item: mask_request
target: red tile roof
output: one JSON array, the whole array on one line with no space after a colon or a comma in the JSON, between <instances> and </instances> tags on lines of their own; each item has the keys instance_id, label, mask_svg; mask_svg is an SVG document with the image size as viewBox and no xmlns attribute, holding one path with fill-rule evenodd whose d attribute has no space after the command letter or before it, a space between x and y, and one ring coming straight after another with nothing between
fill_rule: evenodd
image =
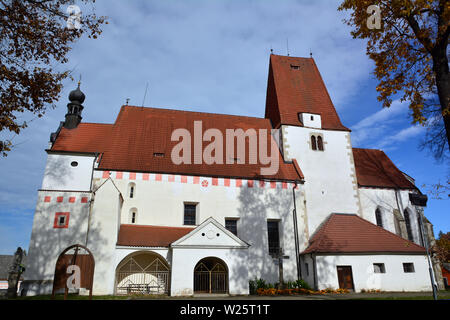
<instances>
[{"instance_id":1,"label":"red tile roof","mask_svg":"<svg viewBox=\"0 0 450 320\"><path fill-rule=\"evenodd\" d=\"M248 140L247 143L245 164L194 164L194 121L201 121L203 131L214 128L219 130L223 137L223 156L226 148L225 138L227 129L255 129L257 133L259 129L266 129L269 134L272 128L269 119L219 114L205 113L153 108L123 106L114 124L106 125L82 123L78 128L70 130L62 128L51 150L56 151L91 152L103 153L99 166L100 169L122 171L152 172L225 177L284 180L295 181L303 180L303 176L299 167L284 161L278 147L277 154L279 165L279 170L275 175L267 176L260 176L260 169L269 166L260 163L254 164L249 163ZM180 141L171 141L172 132L179 128L183 128L188 130L191 136L191 164L182 164L176 165L171 159L171 151ZM203 151L211 142L203 141ZM164 154L160 157L154 157L155 153ZM267 139L271 139L270 133Z\"/></svg>"},{"instance_id":2,"label":"red tile roof","mask_svg":"<svg viewBox=\"0 0 450 320\"><path fill-rule=\"evenodd\" d=\"M399 170L383 151L374 149L369 149L353 148L353 154L358 185L362 187L378 187L387 188L410 189L416 189L415 185L407 179L403 173Z\"/></svg>"},{"instance_id":3,"label":"red tile roof","mask_svg":"<svg viewBox=\"0 0 450 320\"><path fill-rule=\"evenodd\" d=\"M55 142L52 147L52 150L65 151L74 151L91 153L100 152L104 149L105 141L110 140L113 125L109 124L89 123L80 123L77 128L69 130L64 128L62 128Z\"/></svg>"},{"instance_id":4,"label":"red tile roof","mask_svg":"<svg viewBox=\"0 0 450 320\"><path fill-rule=\"evenodd\" d=\"M412 242L402 238L356 215L346 214L332 214L324 223L310 240L310 246L301 254L314 253L373 253L377 252L381 253L426 254L425 248L424 248Z\"/></svg>"},{"instance_id":5,"label":"red tile roof","mask_svg":"<svg viewBox=\"0 0 450 320\"><path fill-rule=\"evenodd\" d=\"M299 113L321 114L322 129L351 131L340 123L341 122L313 58L286 57L288 56L270 55L270 61L268 83L266 99L266 110L265 117L271 119L273 127L277 127L281 124L303 126L298 117ZM295 66L299 69L292 69L291 66Z\"/></svg>"},{"instance_id":6,"label":"red tile roof","mask_svg":"<svg viewBox=\"0 0 450 320\"><path fill-rule=\"evenodd\" d=\"M195 228L179 227L153 226L141 225L134 225L122 224L120 227L117 245L122 246L151 247L168 247L173 242L177 240L192 231Z\"/></svg>"}]
</instances>

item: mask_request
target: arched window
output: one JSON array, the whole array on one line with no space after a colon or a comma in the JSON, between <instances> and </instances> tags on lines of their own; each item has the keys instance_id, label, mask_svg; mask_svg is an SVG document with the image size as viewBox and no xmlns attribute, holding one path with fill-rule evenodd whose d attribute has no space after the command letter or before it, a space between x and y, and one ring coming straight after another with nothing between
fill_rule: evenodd
<instances>
[{"instance_id":1,"label":"arched window","mask_svg":"<svg viewBox=\"0 0 450 320\"><path fill-rule=\"evenodd\" d=\"M317 150L316 138L313 134L311 137L311 144L312 150Z\"/></svg>"},{"instance_id":2,"label":"arched window","mask_svg":"<svg viewBox=\"0 0 450 320\"><path fill-rule=\"evenodd\" d=\"M414 240L412 230L410 215L409 211L406 208L404 211L404 215L405 223L407 231L408 238L411 242L412 241Z\"/></svg>"},{"instance_id":3,"label":"arched window","mask_svg":"<svg viewBox=\"0 0 450 320\"><path fill-rule=\"evenodd\" d=\"M377 226L384 228L383 227L382 214L380 209L378 207L375 212L376 222Z\"/></svg>"},{"instance_id":4,"label":"arched window","mask_svg":"<svg viewBox=\"0 0 450 320\"><path fill-rule=\"evenodd\" d=\"M426 235L426 229L424 225L425 236L424 234L423 234L421 226L420 216L418 216L417 219L417 224L419 228L420 242L420 243L423 247L425 245Z\"/></svg>"},{"instance_id":5,"label":"arched window","mask_svg":"<svg viewBox=\"0 0 450 320\"><path fill-rule=\"evenodd\" d=\"M130 198L134 198L136 194L136 187L135 183L129 183L128 190L129 199Z\"/></svg>"},{"instance_id":6,"label":"arched window","mask_svg":"<svg viewBox=\"0 0 450 320\"><path fill-rule=\"evenodd\" d=\"M317 139L317 144L318 150L322 151L324 150L323 141L323 140L321 136L318 136Z\"/></svg>"},{"instance_id":7,"label":"arched window","mask_svg":"<svg viewBox=\"0 0 450 320\"><path fill-rule=\"evenodd\" d=\"M135 208L133 208L130 210L129 223L134 224L138 223L137 222L137 209Z\"/></svg>"}]
</instances>

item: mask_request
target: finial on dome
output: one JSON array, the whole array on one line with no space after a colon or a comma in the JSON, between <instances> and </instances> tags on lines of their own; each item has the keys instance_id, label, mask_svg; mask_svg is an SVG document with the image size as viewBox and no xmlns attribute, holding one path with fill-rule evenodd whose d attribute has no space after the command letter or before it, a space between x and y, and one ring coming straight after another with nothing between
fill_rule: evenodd
<instances>
[{"instance_id":1,"label":"finial on dome","mask_svg":"<svg viewBox=\"0 0 450 320\"><path fill-rule=\"evenodd\" d=\"M69 99L72 103L79 104L81 105L84 101L85 100L85 96L83 92L80 89L80 80L78 83L78 87L74 90L72 90L69 94Z\"/></svg>"}]
</instances>

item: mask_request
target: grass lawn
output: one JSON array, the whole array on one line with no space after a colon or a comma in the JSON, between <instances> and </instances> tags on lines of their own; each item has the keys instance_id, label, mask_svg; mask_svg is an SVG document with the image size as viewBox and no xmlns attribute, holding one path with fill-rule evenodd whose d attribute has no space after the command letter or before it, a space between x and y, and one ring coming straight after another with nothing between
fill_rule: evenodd
<instances>
[{"instance_id":1,"label":"grass lawn","mask_svg":"<svg viewBox=\"0 0 450 320\"><path fill-rule=\"evenodd\" d=\"M334 295L332 294L327 294L327 299L346 300L433 300L433 296L431 292L383 292L379 293L354 293ZM92 296L92 300L122 300L159 299L170 300L179 298L186 299L186 298L195 300L195 297L170 297L166 295L137 295L120 296L108 295ZM52 299L51 295L40 295L38 296L18 297L13 300L50 300ZM438 300L450 300L450 291L438 291ZM68 296L68 300L89 300L89 296L70 294ZM235 298L237 300L258 299L258 296L240 296ZM64 300L64 294L56 295L55 300ZM310 297L314 298L314 296L305 295L304 297Z\"/></svg>"},{"instance_id":2,"label":"grass lawn","mask_svg":"<svg viewBox=\"0 0 450 320\"><path fill-rule=\"evenodd\" d=\"M118 300L135 299L139 297L137 296L124 296L104 295L93 295L92 298L94 300ZM50 295L36 295L38 296L34 296L18 297L13 300L52 300L52 296ZM89 300L89 296L70 294L69 293L67 300ZM55 296L55 300L64 300L64 296L63 294L59 294Z\"/></svg>"},{"instance_id":3,"label":"grass lawn","mask_svg":"<svg viewBox=\"0 0 450 320\"><path fill-rule=\"evenodd\" d=\"M400 293L395 293L361 294L357 294L353 297L349 296L348 299L357 300L434 300L432 293L414 293L402 292ZM450 291L439 291L437 295L439 300L450 300ZM346 297L341 297L344 299Z\"/></svg>"}]
</instances>

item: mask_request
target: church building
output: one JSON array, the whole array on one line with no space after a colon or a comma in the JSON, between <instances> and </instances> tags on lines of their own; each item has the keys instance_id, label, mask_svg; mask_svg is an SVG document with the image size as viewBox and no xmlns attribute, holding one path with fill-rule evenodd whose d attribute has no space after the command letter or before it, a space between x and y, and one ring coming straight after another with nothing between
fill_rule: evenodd
<instances>
[{"instance_id":1,"label":"church building","mask_svg":"<svg viewBox=\"0 0 450 320\"><path fill-rule=\"evenodd\" d=\"M410 176L400 171L382 150L352 148L350 129L342 124L313 58L301 58L271 54L270 58L264 118L122 105L114 124L81 122L85 97L79 87L71 92L65 120L50 137L47 162L37 202L23 287L27 295L50 294L64 278L71 261L80 268L82 278L90 271L93 295L155 293L176 296L217 293L236 295L249 295L249 281L260 278L272 283L278 283L281 265L284 281L304 280L315 290L344 288L358 292L362 290L405 291L431 291L429 265L424 241L434 240L431 225L413 198L422 194ZM68 254L64 261L64 254L75 245L85 251ZM79 292L83 294L87 281L81 279Z\"/></svg>"}]
</instances>

